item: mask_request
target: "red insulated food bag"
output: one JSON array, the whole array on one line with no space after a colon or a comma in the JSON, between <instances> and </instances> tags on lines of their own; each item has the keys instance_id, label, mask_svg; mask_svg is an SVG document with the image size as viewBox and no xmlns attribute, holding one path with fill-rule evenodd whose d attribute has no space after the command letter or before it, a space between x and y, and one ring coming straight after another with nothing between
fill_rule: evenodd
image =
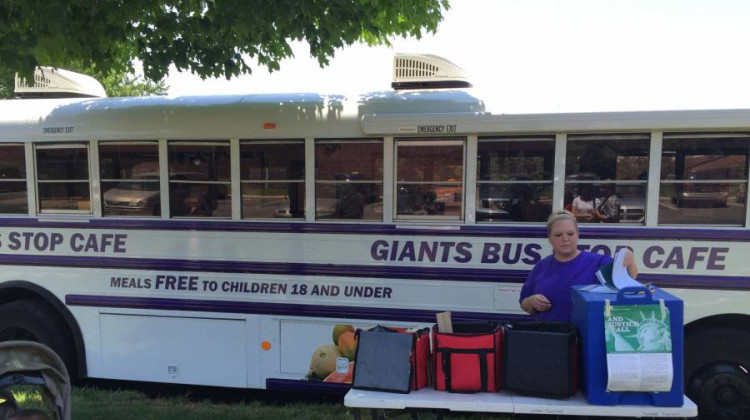
<instances>
[{"instance_id":1,"label":"red insulated food bag","mask_svg":"<svg viewBox=\"0 0 750 420\"><path fill-rule=\"evenodd\" d=\"M436 325L433 329L434 351L433 355L435 376L435 389L461 393L486 392L498 392L501 387L501 364L502 330L496 323L457 323L453 325L453 333L444 333L439 331Z\"/></svg>"},{"instance_id":2,"label":"red insulated food bag","mask_svg":"<svg viewBox=\"0 0 750 420\"><path fill-rule=\"evenodd\" d=\"M430 350L429 331L427 327L414 333L415 340L411 355L412 374L411 383L411 390L417 390L426 387L429 383L429 374L430 358L431 354Z\"/></svg>"}]
</instances>

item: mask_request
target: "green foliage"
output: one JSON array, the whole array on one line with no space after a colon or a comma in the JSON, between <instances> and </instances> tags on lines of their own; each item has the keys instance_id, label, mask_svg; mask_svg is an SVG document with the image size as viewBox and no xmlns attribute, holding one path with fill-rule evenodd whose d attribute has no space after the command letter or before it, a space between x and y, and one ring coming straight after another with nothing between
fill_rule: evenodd
<instances>
[{"instance_id":1,"label":"green foliage","mask_svg":"<svg viewBox=\"0 0 750 420\"><path fill-rule=\"evenodd\" d=\"M324 67L337 49L359 41L369 44L390 44L389 37L422 36L424 32L434 32L442 18L442 11L449 7L447 0L95 0L0 0L0 64L30 76L36 66L69 61L79 61L106 74L131 69L131 62L137 58L143 63L145 76L152 81L163 80L173 63L179 71L188 70L205 78L223 76L227 78L251 72L247 57L272 70L278 70L280 60L293 56L289 41L306 40L310 47L310 54Z\"/></svg>"},{"instance_id":2,"label":"green foliage","mask_svg":"<svg viewBox=\"0 0 750 420\"><path fill-rule=\"evenodd\" d=\"M130 72L119 70L113 70L108 74L102 74L91 68L71 68L71 70L87 74L98 80L103 85L108 97L126 97L156 95L167 95L168 87L163 80L157 82L153 82L134 75Z\"/></svg>"},{"instance_id":3,"label":"green foliage","mask_svg":"<svg viewBox=\"0 0 750 420\"><path fill-rule=\"evenodd\" d=\"M0 66L0 99L13 98L14 88L15 72L11 69Z\"/></svg>"}]
</instances>

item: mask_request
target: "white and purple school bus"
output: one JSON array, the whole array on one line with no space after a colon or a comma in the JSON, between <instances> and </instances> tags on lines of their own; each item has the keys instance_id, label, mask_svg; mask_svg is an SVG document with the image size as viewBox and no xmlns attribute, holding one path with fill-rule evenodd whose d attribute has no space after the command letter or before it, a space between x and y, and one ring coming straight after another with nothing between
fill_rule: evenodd
<instances>
[{"instance_id":1,"label":"white and purple school bus","mask_svg":"<svg viewBox=\"0 0 750 420\"><path fill-rule=\"evenodd\" d=\"M454 320L521 319L518 293L532 265L550 253L545 224L549 212L568 206L575 195L591 196L596 202L604 190L616 191L620 212L611 223L580 223L581 248L611 255L620 247L632 247L640 269L639 281L652 283L685 300L686 390L706 418L750 418L750 237L747 196L750 137L750 110L677 111L507 115L491 114L461 79L441 79L436 57L410 57L422 76L396 86L401 89L352 97L312 94L291 94L176 97L19 99L0 102L0 340L31 339L50 345L79 377L250 388L327 388L342 384L309 381L312 354L318 346L331 343L335 324L364 328L378 324L411 327L432 324L437 312L451 311Z\"/></svg>"}]
</instances>

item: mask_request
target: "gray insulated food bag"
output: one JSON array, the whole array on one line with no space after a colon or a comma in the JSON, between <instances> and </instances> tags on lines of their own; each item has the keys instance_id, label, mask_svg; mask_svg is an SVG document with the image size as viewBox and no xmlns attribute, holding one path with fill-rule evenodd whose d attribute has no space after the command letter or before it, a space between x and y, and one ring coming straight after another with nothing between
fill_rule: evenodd
<instances>
[{"instance_id":1,"label":"gray insulated food bag","mask_svg":"<svg viewBox=\"0 0 750 420\"><path fill-rule=\"evenodd\" d=\"M409 393L410 389L411 369L410 357L414 340L414 334L401 334L385 331L369 331L357 330L358 341L353 378L352 387L357 389L405 393Z\"/></svg>"}]
</instances>

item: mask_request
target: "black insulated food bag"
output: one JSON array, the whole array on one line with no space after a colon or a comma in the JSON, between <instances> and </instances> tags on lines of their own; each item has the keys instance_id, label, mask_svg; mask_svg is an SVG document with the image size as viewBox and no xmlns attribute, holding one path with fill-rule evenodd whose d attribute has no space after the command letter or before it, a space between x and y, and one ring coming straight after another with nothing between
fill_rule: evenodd
<instances>
[{"instance_id":1,"label":"black insulated food bag","mask_svg":"<svg viewBox=\"0 0 750 420\"><path fill-rule=\"evenodd\" d=\"M548 397L569 397L577 392L578 363L577 358L578 333L574 324L559 322L515 322L505 326L503 370L503 383L506 390L532 395Z\"/></svg>"},{"instance_id":2,"label":"black insulated food bag","mask_svg":"<svg viewBox=\"0 0 750 420\"><path fill-rule=\"evenodd\" d=\"M414 334L401 334L383 330L367 331L357 330L358 342L355 360L355 366L353 376L352 387L356 389L406 393L410 392L411 372L411 354L415 338Z\"/></svg>"}]
</instances>

